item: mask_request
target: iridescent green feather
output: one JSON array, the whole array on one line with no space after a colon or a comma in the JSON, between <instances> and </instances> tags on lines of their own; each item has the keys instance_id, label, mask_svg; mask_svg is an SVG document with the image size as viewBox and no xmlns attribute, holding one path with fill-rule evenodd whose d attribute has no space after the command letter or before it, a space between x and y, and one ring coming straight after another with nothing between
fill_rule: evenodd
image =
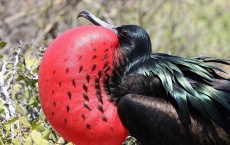
<instances>
[{"instance_id":1,"label":"iridescent green feather","mask_svg":"<svg viewBox=\"0 0 230 145\"><path fill-rule=\"evenodd\" d=\"M220 63L223 64L230 64L227 60L222 59L218 59L207 57L185 58L163 54L156 53L147 58L142 59L134 63L131 67L138 69L138 73L150 76L152 73L159 77L165 90L167 94L174 98L179 108L178 113L186 123L190 122L190 112L188 104L191 104L196 110L200 112L203 117L207 120L212 120L218 123L222 124L222 119L220 113L214 104L214 101L216 101L230 112L230 92L219 90L210 85L215 79L224 79L215 72L218 71L225 72L217 67L206 62ZM193 80L193 76L194 77L199 80L196 80L192 83L189 79ZM230 89L230 80L227 80L228 84L227 84Z\"/></svg>"}]
</instances>

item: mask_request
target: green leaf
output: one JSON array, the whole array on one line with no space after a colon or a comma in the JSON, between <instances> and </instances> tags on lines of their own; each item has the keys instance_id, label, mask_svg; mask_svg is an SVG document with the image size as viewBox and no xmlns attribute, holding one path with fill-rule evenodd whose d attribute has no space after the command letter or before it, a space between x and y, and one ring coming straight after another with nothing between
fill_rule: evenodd
<instances>
[{"instance_id":1,"label":"green leaf","mask_svg":"<svg viewBox=\"0 0 230 145\"><path fill-rule=\"evenodd\" d=\"M1 137L0 138L0 145L4 145L4 144Z\"/></svg>"},{"instance_id":2,"label":"green leaf","mask_svg":"<svg viewBox=\"0 0 230 145\"><path fill-rule=\"evenodd\" d=\"M4 113L3 103L4 102L0 101L0 114Z\"/></svg>"},{"instance_id":3,"label":"green leaf","mask_svg":"<svg viewBox=\"0 0 230 145\"><path fill-rule=\"evenodd\" d=\"M25 115L26 113L26 112L22 105L17 105L16 107L16 111L22 115Z\"/></svg>"},{"instance_id":4,"label":"green leaf","mask_svg":"<svg viewBox=\"0 0 230 145\"><path fill-rule=\"evenodd\" d=\"M6 123L4 124L4 128L8 133L10 130L10 124Z\"/></svg>"},{"instance_id":5,"label":"green leaf","mask_svg":"<svg viewBox=\"0 0 230 145\"><path fill-rule=\"evenodd\" d=\"M7 43L3 41L0 41L0 49L5 47Z\"/></svg>"},{"instance_id":6,"label":"green leaf","mask_svg":"<svg viewBox=\"0 0 230 145\"><path fill-rule=\"evenodd\" d=\"M50 133L51 135L51 131L49 130L47 130L42 133L42 138L48 140L49 138Z\"/></svg>"},{"instance_id":7,"label":"green leaf","mask_svg":"<svg viewBox=\"0 0 230 145\"><path fill-rule=\"evenodd\" d=\"M40 132L43 132L47 130L47 129L43 124L42 122L41 125L40 124L36 130Z\"/></svg>"},{"instance_id":8,"label":"green leaf","mask_svg":"<svg viewBox=\"0 0 230 145\"><path fill-rule=\"evenodd\" d=\"M18 116L15 117L7 121L6 124L11 124L18 120Z\"/></svg>"},{"instance_id":9,"label":"green leaf","mask_svg":"<svg viewBox=\"0 0 230 145\"><path fill-rule=\"evenodd\" d=\"M30 127L30 123L27 121L26 117L20 117L19 120L19 122L25 126L26 127Z\"/></svg>"},{"instance_id":10,"label":"green leaf","mask_svg":"<svg viewBox=\"0 0 230 145\"><path fill-rule=\"evenodd\" d=\"M34 130L41 126L42 122L38 122L35 120L33 120L31 125L32 129L33 130Z\"/></svg>"},{"instance_id":11,"label":"green leaf","mask_svg":"<svg viewBox=\"0 0 230 145\"><path fill-rule=\"evenodd\" d=\"M33 97L32 96L29 100L29 105L32 105L36 103L36 99Z\"/></svg>"},{"instance_id":12,"label":"green leaf","mask_svg":"<svg viewBox=\"0 0 230 145\"><path fill-rule=\"evenodd\" d=\"M42 138L41 133L35 130L33 130L31 134L31 137L34 142L34 143L39 145L41 142Z\"/></svg>"},{"instance_id":13,"label":"green leaf","mask_svg":"<svg viewBox=\"0 0 230 145\"><path fill-rule=\"evenodd\" d=\"M40 145L49 145L49 142L47 140L43 139L42 139L40 143Z\"/></svg>"},{"instance_id":14,"label":"green leaf","mask_svg":"<svg viewBox=\"0 0 230 145\"><path fill-rule=\"evenodd\" d=\"M32 145L33 143L32 139L29 137L25 139L24 138L25 145Z\"/></svg>"},{"instance_id":15,"label":"green leaf","mask_svg":"<svg viewBox=\"0 0 230 145\"><path fill-rule=\"evenodd\" d=\"M13 145L21 145L19 138L18 137L13 139L12 140Z\"/></svg>"},{"instance_id":16,"label":"green leaf","mask_svg":"<svg viewBox=\"0 0 230 145\"><path fill-rule=\"evenodd\" d=\"M42 138L42 134L36 130L35 130L33 131L32 131L31 135L32 139L36 145L49 145L49 142L46 140Z\"/></svg>"}]
</instances>

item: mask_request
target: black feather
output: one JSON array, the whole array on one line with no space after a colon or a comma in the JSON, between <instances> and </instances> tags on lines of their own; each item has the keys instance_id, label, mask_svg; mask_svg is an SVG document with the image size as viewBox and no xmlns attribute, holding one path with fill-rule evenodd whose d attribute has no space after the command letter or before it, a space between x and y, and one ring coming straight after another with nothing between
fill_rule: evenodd
<instances>
[{"instance_id":1,"label":"black feather","mask_svg":"<svg viewBox=\"0 0 230 145\"><path fill-rule=\"evenodd\" d=\"M213 127L215 133L216 125L220 127L226 132L230 132L230 80L222 77L216 72L221 72L226 73L215 65L217 63L229 65L229 61L222 59L218 59L207 57L186 58L164 54L156 53L151 54L151 44L150 39L146 31L141 27L133 25L123 25L112 29L117 32L119 43L119 47L114 52L114 66L112 69L112 73L107 78L107 84L104 84L106 90L110 90L108 94L111 95L111 101L113 101L122 107L120 101L128 94L135 94L147 96L150 98L160 98L171 104L175 109L182 125L188 132L192 131L193 123L194 120L201 124L205 128L208 124ZM120 115L121 119L124 118L123 122L130 131L134 127L125 123L130 119ZM151 124L156 123L150 119L153 122L145 122L151 130ZM139 116L140 111L136 115L133 111L131 114ZM138 129L142 131L142 128L136 124ZM152 112L149 112L149 116L151 119ZM133 101L130 97L129 99L130 103ZM126 35L122 35L125 30ZM145 99L147 100L151 102L151 99ZM135 105L131 107L140 107ZM149 105L153 108L157 107ZM143 106L144 109L147 106Z\"/></svg>"}]
</instances>

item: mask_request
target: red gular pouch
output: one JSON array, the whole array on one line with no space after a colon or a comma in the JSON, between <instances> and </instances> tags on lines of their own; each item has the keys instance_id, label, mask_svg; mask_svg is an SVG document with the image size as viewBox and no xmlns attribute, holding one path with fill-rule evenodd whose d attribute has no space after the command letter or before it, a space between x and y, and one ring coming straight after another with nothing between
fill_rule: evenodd
<instances>
[{"instance_id":1,"label":"red gular pouch","mask_svg":"<svg viewBox=\"0 0 230 145\"><path fill-rule=\"evenodd\" d=\"M81 26L67 31L54 40L47 49L43 57L39 70L39 77L38 81L39 89L39 97L44 114L51 125L63 138L78 145L121 145L127 136L128 132L121 122L118 115L116 106L108 100L109 98L104 89L103 80L106 76L111 73L114 60L116 56L113 55L118 46L118 37L114 32L104 27L98 26Z\"/></svg>"}]
</instances>

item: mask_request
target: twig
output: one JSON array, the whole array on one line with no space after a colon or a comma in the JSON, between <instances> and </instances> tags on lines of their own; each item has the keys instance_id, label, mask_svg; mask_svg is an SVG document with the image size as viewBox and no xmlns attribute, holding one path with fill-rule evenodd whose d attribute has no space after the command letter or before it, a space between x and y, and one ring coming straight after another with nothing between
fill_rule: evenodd
<instances>
[{"instance_id":1,"label":"twig","mask_svg":"<svg viewBox=\"0 0 230 145\"><path fill-rule=\"evenodd\" d=\"M3 75L7 73L7 65L8 63L4 60L2 64L2 68L0 74L0 79L1 91L3 95L4 96L0 96L1 101L3 102L4 106L5 115L2 115L2 116L6 122L13 118L17 115L16 113L16 109L15 102L12 100L11 100L9 91L12 87L13 81L15 76L17 72L17 65L19 62L19 56L21 52L21 49L18 49L16 52L14 59L12 70L12 73L11 73L9 78L5 80ZM14 123L10 125L11 131L11 137L13 138L15 137L14 132ZM5 97L5 102L3 98L3 97ZM16 121L15 123L17 123Z\"/></svg>"}]
</instances>

